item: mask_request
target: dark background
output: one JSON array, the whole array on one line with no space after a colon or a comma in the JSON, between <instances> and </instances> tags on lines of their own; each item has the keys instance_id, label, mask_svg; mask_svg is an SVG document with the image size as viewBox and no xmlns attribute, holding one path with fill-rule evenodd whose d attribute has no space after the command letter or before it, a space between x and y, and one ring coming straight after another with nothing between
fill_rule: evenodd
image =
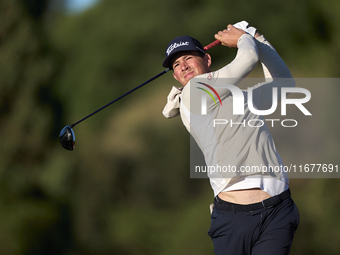
<instances>
[{"instance_id":1,"label":"dark background","mask_svg":"<svg viewBox=\"0 0 340 255\"><path fill-rule=\"evenodd\" d=\"M338 60L340 56L339 14L340 2L334 0L274 1L185 0L161 1L104 0L84 12L70 13L65 10L64 2L55 0L1 0L0 5L0 249L0 254L45 254L158 254L213 254L213 246L207 234L210 222L209 207L214 195L207 179L189 179L189 135L179 119L166 120L161 113L172 85L178 85L169 73L74 128L77 143L74 152L65 151L59 144L58 137L60 131L66 124L71 124L163 70L162 63L166 46L176 36L188 34L198 39L205 45L213 41L216 32L235 22L246 20L259 29L276 48L289 67L294 77L339 77ZM292 254L340 254L340 220L338 211L340 207L340 179L309 179L291 179L290 187L301 214L301 222L293 244ZM303 137L291 131L291 144L279 146L287 139L277 132L274 138L282 157L289 164L288 152L296 148L295 160L303 154L305 163L339 163L338 152L339 124L330 113L322 115L324 124L317 130L312 126L306 127ZM233 59L236 50L218 46L208 52L213 56L213 70L218 69ZM340 90L336 88L330 95L330 100L316 108L331 107ZM323 162L314 162L315 157L306 151L323 151ZM316 143L315 136L324 138L322 144ZM259 69L251 75L261 77Z\"/></svg>"}]
</instances>

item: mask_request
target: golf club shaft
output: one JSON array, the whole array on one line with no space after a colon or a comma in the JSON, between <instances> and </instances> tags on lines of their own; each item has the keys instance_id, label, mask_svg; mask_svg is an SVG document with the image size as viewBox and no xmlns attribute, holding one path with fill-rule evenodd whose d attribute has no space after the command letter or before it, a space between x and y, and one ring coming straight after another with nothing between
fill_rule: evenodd
<instances>
[{"instance_id":1,"label":"golf club shaft","mask_svg":"<svg viewBox=\"0 0 340 255\"><path fill-rule=\"evenodd\" d=\"M150 82L166 73L171 69L168 68L165 70L153 77L141 84L129 91L119 97L107 104L90 114L82 119L71 125L70 124L70 128L71 128L95 114L109 106L119 100L133 92L142 87Z\"/></svg>"},{"instance_id":2,"label":"golf club shaft","mask_svg":"<svg viewBox=\"0 0 340 255\"><path fill-rule=\"evenodd\" d=\"M169 68L167 68L167 69L163 71L155 76L131 90L122 95L114 100L95 111L82 119L71 125L70 124L70 128L72 128L78 124L83 121L102 110L119 100L133 92L140 88L159 77L166 73L171 69ZM218 40L217 40L213 42L204 47L205 52L215 46L219 45L221 42Z\"/></svg>"}]
</instances>

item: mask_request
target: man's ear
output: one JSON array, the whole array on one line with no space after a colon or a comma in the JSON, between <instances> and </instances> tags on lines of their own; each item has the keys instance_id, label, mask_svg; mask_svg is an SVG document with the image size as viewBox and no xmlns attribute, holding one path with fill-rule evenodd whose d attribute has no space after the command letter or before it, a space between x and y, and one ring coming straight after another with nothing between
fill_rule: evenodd
<instances>
[{"instance_id":1,"label":"man's ear","mask_svg":"<svg viewBox=\"0 0 340 255\"><path fill-rule=\"evenodd\" d=\"M210 67L212 62L211 57L207 52L204 57L204 60L208 68Z\"/></svg>"}]
</instances>

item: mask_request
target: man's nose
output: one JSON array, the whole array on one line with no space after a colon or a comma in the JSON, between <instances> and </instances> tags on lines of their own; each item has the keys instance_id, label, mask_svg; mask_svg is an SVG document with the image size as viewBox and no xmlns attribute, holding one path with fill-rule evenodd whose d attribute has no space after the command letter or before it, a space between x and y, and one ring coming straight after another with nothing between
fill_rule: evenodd
<instances>
[{"instance_id":1,"label":"man's nose","mask_svg":"<svg viewBox=\"0 0 340 255\"><path fill-rule=\"evenodd\" d=\"M181 66L182 70L186 70L190 67L189 66L185 61L181 63Z\"/></svg>"}]
</instances>

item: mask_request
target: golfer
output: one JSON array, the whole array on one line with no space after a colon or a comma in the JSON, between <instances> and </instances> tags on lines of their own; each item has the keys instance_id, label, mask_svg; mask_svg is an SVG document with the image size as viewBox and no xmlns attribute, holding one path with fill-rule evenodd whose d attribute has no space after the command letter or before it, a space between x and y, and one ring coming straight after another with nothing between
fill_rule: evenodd
<instances>
[{"instance_id":1,"label":"golfer","mask_svg":"<svg viewBox=\"0 0 340 255\"><path fill-rule=\"evenodd\" d=\"M215 254L219 255L268 254L274 255L289 254L294 235L299 223L299 215L298 210L290 195L287 175L281 171L239 172L245 166L260 166L280 168L283 163L266 124L255 127L246 127L241 124L253 119L263 120L262 116L257 115L250 111L247 96L248 91L243 91L244 99L244 114L238 115L233 114L233 94L229 89L218 86L222 78L228 78L228 84L237 85L253 70L260 60L263 69L265 81L252 87L252 103L258 110L270 108L272 101L272 89L277 87L280 94L280 87L290 87L295 85L289 70L284 62L270 43L252 27L249 27L247 22L243 21L233 25L228 25L226 29L215 34L215 38L220 41L222 45L233 48L237 48L237 54L233 61L217 71L211 71L212 57L204 51L200 42L190 36L183 36L173 39L168 46L165 53L166 57L162 66L173 69L173 77L183 86L179 87L173 87L167 99L167 103L162 113L167 119L180 115L183 123L195 140L202 151L207 165L232 166L239 171L233 174L208 173L214 194L214 200L209 235L213 241ZM206 114L199 114L193 105L195 100L200 102L203 91L196 88L199 83L216 91L219 99L206 96ZM235 126L225 125L213 126L212 119L226 119L233 123L239 123ZM194 82L198 78L200 82Z\"/></svg>"}]
</instances>

